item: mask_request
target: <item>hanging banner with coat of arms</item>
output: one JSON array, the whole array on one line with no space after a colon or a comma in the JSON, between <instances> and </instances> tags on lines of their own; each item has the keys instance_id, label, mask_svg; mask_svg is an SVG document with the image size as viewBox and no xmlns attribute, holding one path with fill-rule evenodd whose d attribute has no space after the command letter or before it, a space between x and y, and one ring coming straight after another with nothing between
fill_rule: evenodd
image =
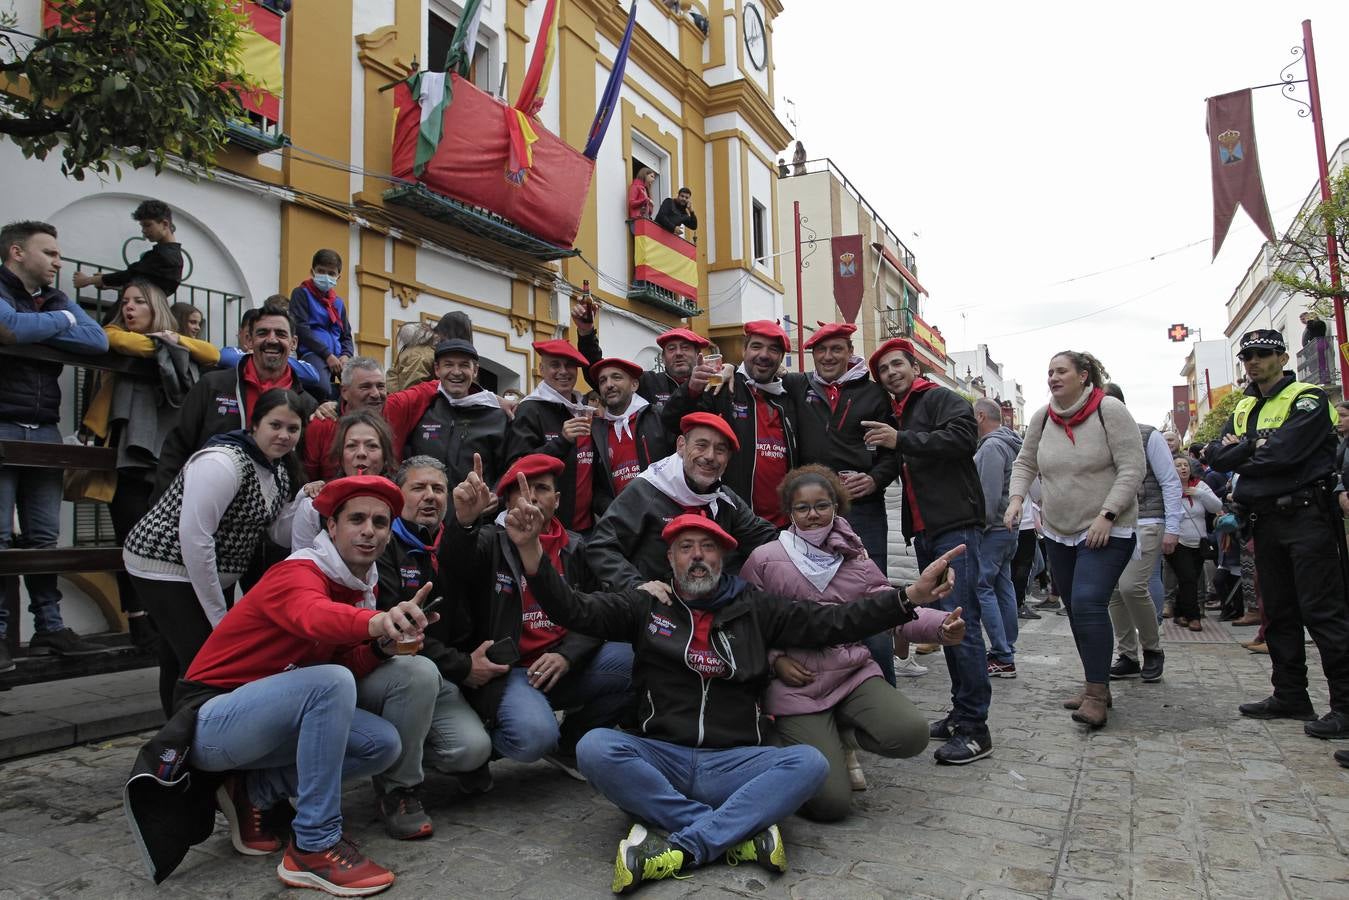
<instances>
[{"instance_id":1,"label":"hanging banner with coat of arms","mask_svg":"<svg viewBox=\"0 0 1349 900\"><path fill-rule=\"evenodd\" d=\"M833 266L833 287L835 301L846 323L855 323L863 301L864 280L862 272L863 239L860 235L835 236L831 238L831 262Z\"/></svg>"},{"instance_id":2,"label":"hanging banner with coat of arms","mask_svg":"<svg viewBox=\"0 0 1349 900\"><path fill-rule=\"evenodd\" d=\"M1250 89L1207 98L1207 128L1210 145L1214 215L1213 258L1219 251L1238 208L1244 208L1268 241L1276 242L1274 228L1266 200L1261 175L1255 137Z\"/></svg>"}]
</instances>

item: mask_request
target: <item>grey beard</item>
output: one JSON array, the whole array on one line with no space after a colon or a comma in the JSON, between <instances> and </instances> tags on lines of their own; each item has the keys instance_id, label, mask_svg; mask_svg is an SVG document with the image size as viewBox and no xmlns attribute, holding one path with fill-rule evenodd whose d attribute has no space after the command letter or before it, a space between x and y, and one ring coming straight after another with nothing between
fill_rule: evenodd
<instances>
[{"instance_id":1,"label":"grey beard","mask_svg":"<svg viewBox=\"0 0 1349 900\"><path fill-rule=\"evenodd\" d=\"M676 587L681 595L691 598L700 598L711 594L716 588L720 580L720 571L713 571L709 568L709 573L704 576L693 577L686 575L682 576L676 575L674 579Z\"/></svg>"}]
</instances>

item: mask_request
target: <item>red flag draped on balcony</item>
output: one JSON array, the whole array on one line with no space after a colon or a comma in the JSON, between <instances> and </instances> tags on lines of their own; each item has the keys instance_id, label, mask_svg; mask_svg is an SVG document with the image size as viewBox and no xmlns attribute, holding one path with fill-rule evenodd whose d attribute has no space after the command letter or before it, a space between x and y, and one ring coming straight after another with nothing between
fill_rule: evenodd
<instances>
[{"instance_id":1,"label":"red flag draped on balcony","mask_svg":"<svg viewBox=\"0 0 1349 900\"><path fill-rule=\"evenodd\" d=\"M669 290L682 297L694 298L698 296L698 273L696 259L696 246L661 227L650 219L633 219L634 249L634 281L647 281Z\"/></svg>"}]
</instances>

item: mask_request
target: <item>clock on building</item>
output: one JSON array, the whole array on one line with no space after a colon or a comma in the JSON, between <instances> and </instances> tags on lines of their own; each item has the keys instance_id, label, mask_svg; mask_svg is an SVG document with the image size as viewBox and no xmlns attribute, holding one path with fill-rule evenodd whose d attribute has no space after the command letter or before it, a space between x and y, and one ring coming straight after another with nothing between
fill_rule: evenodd
<instances>
[{"instance_id":1,"label":"clock on building","mask_svg":"<svg viewBox=\"0 0 1349 900\"><path fill-rule=\"evenodd\" d=\"M746 3L743 9L742 18L742 24L746 53L750 62L756 70L762 71L765 67L767 59L767 46L766 31L762 15L758 7L752 3Z\"/></svg>"}]
</instances>

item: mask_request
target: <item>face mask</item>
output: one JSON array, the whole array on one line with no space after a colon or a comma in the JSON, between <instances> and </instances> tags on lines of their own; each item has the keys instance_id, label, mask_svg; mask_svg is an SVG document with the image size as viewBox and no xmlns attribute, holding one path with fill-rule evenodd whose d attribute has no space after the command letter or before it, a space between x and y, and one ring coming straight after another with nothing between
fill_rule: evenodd
<instances>
[{"instance_id":1,"label":"face mask","mask_svg":"<svg viewBox=\"0 0 1349 900\"><path fill-rule=\"evenodd\" d=\"M338 281L338 277L333 275L325 274L315 274L313 277L314 284L321 290L326 292L334 289Z\"/></svg>"},{"instance_id":2,"label":"face mask","mask_svg":"<svg viewBox=\"0 0 1349 900\"><path fill-rule=\"evenodd\" d=\"M796 534L801 538L816 547L820 547L834 527L832 521L828 524L812 529L795 528Z\"/></svg>"}]
</instances>

